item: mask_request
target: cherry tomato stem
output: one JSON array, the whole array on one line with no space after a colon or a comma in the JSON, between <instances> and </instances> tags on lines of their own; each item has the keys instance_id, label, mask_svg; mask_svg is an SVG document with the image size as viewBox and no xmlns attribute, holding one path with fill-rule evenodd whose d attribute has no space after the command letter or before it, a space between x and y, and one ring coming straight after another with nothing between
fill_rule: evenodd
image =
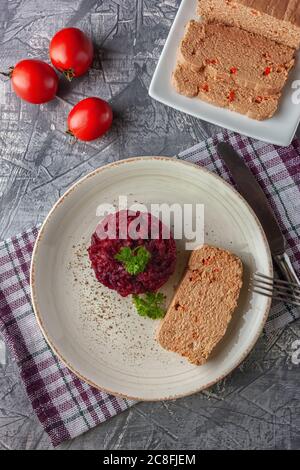
<instances>
[{"instance_id":1,"label":"cherry tomato stem","mask_svg":"<svg viewBox=\"0 0 300 470\"><path fill-rule=\"evenodd\" d=\"M73 69L68 69L64 71L63 74L70 83L75 76L75 73Z\"/></svg>"},{"instance_id":2,"label":"cherry tomato stem","mask_svg":"<svg viewBox=\"0 0 300 470\"><path fill-rule=\"evenodd\" d=\"M9 72L4 72L0 71L0 75L10 78L12 77L12 75L14 67L10 67L9 70Z\"/></svg>"}]
</instances>

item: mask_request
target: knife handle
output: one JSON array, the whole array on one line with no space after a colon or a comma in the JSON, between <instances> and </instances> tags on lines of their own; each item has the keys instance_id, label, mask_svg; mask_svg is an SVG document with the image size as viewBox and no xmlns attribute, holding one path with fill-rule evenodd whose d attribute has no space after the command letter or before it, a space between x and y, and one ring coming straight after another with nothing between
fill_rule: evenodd
<instances>
[{"instance_id":1,"label":"knife handle","mask_svg":"<svg viewBox=\"0 0 300 470\"><path fill-rule=\"evenodd\" d=\"M277 265L285 278L288 282L291 282L299 285L300 287L300 281L293 267L289 257L286 253L283 254L274 256L274 259Z\"/></svg>"}]
</instances>

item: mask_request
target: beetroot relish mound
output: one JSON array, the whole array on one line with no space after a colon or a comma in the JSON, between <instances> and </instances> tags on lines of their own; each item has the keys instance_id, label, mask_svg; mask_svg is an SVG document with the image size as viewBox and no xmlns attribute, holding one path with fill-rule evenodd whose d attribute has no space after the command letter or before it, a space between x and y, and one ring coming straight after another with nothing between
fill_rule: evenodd
<instances>
[{"instance_id":1,"label":"beetroot relish mound","mask_svg":"<svg viewBox=\"0 0 300 470\"><path fill-rule=\"evenodd\" d=\"M88 250L90 261L98 281L107 287L118 292L121 296L125 297L131 294L139 294L157 291L169 278L174 273L176 262L176 244L169 230L160 220L149 213L135 212L124 210L107 216L100 222L92 236L90 246ZM151 256L144 272L134 275L129 274L121 262L117 261L115 257L124 246L133 249L139 246L144 246L149 252ZM131 227L136 226L136 235L132 236Z\"/></svg>"}]
</instances>

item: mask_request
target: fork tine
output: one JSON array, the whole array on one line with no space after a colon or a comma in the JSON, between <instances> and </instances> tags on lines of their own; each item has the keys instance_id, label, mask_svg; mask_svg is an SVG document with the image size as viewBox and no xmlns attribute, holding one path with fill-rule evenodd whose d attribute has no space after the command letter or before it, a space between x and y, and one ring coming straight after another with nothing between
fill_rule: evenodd
<instances>
[{"instance_id":1,"label":"fork tine","mask_svg":"<svg viewBox=\"0 0 300 470\"><path fill-rule=\"evenodd\" d=\"M277 295L282 297L283 298L285 297L294 299L295 301L299 301L300 303L300 295L297 295L292 292L284 290L278 289L267 288L261 285L257 284L253 284L253 289L259 290L263 292L269 293L269 294L274 296Z\"/></svg>"},{"instance_id":2,"label":"fork tine","mask_svg":"<svg viewBox=\"0 0 300 470\"><path fill-rule=\"evenodd\" d=\"M261 280L259 279L263 280L263 279L272 283L276 283L277 284L290 286L293 288L299 289L300 291L300 287L297 283L293 283L285 280L278 279L274 279L266 275L259 273L255 273L253 276L254 279Z\"/></svg>"},{"instance_id":3,"label":"fork tine","mask_svg":"<svg viewBox=\"0 0 300 470\"><path fill-rule=\"evenodd\" d=\"M300 306L300 301L295 300L295 297L291 295L289 296L284 296L274 295L265 291L258 290L257 288L254 288L253 292L264 296L270 298L277 300L283 301L290 304L297 306Z\"/></svg>"},{"instance_id":4,"label":"fork tine","mask_svg":"<svg viewBox=\"0 0 300 470\"><path fill-rule=\"evenodd\" d=\"M282 301L286 302L293 305L300 306L300 287L297 283L292 283L279 279L274 279L269 276L260 273L256 273L251 277L250 285L255 293L271 298Z\"/></svg>"},{"instance_id":5,"label":"fork tine","mask_svg":"<svg viewBox=\"0 0 300 470\"><path fill-rule=\"evenodd\" d=\"M287 286L266 283L263 281L253 280L251 285L255 288L259 288L272 293L275 294L275 293L279 293L283 295L291 295L296 298L295 299L300 301L300 289L298 290L291 288Z\"/></svg>"}]
</instances>

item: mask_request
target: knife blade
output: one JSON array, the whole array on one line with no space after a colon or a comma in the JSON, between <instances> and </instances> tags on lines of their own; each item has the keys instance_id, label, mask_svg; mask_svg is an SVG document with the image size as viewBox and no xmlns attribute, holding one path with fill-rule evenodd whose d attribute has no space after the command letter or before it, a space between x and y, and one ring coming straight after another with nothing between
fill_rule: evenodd
<instances>
[{"instance_id":1,"label":"knife blade","mask_svg":"<svg viewBox=\"0 0 300 470\"><path fill-rule=\"evenodd\" d=\"M262 189L252 173L244 161L231 145L224 142L220 142L217 147L218 152L231 174L237 186L238 190L254 211L258 218L265 232L270 248L273 257L283 275L289 282L293 282L300 285L300 281L285 250L286 248L286 243L278 223L274 214Z\"/></svg>"},{"instance_id":2,"label":"knife blade","mask_svg":"<svg viewBox=\"0 0 300 470\"><path fill-rule=\"evenodd\" d=\"M222 158L230 172L237 186L239 192L243 196L254 211L259 219L268 240L271 251L273 255L279 255L284 253L285 249L285 241L278 223L263 191L252 173L244 161L234 149L229 144L222 142L217 145L218 152Z\"/></svg>"}]
</instances>

